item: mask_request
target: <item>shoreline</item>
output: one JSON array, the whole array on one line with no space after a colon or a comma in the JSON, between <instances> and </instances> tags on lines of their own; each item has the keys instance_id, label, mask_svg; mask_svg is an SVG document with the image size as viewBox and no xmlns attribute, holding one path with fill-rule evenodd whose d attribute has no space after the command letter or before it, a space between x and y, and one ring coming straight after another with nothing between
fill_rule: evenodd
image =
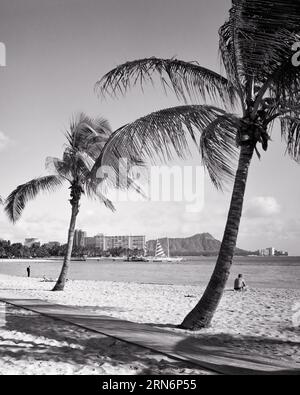
<instances>
[{"instance_id":1,"label":"shoreline","mask_svg":"<svg viewBox=\"0 0 300 395\"><path fill-rule=\"evenodd\" d=\"M123 262L111 260L102 260L98 262L94 260L89 260L86 262L75 261L71 262L68 278L71 280L122 282L127 283L177 285L206 286L211 276L214 265L214 260L206 260L190 261L182 263ZM299 286L300 266L297 260L290 261L286 264L276 260L261 263L258 260L250 262L240 261L233 264L229 279L228 286L233 288L234 280L239 273L243 274L249 287L263 289L290 289L298 290ZM31 267L31 276L36 279L45 277L52 279L56 279L60 273L62 262L61 260L26 260L0 261L0 273L17 277L21 279L27 277L26 268L29 264Z\"/></svg>"},{"instance_id":2,"label":"shoreline","mask_svg":"<svg viewBox=\"0 0 300 395\"><path fill-rule=\"evenodd\" d=\"M270 256L248 255L234 255L233 261L235 261L239 259L243 261L244 260L249 260L249 261L258 259L266 262L274 260L279 260L288 261L299 260L300 265L300 256L296 255L284 256ZM64 256L51 256L53 257L21 258L0 258L0 262L27 262L31 261L35 262L44 261L56 261L56 260L60 261L64 259ZM201 260L199 261L206 260L215 260L219 255L207 255L209 256L201 255L182 255L183 261L175 263L183 263L189 260L194 261ZM97 256L95 257L87 257L86 261L109 260L114 261L112 260L122 261L122 257L115 257ZM173 263L171 262L165 262L168 263ZM146 262L151 262L150 260ZM159 263L164 263L163 261ZM126 259L126 257L123 258Z\"/></svg>"}]
</instances>

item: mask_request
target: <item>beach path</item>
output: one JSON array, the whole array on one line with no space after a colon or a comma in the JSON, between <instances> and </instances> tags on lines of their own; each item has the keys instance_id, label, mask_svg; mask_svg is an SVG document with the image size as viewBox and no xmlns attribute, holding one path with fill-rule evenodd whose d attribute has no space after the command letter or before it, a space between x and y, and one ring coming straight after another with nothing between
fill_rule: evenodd
<instances>
[{"instance_id":1,"label":"beach path","mask_svg":"<svg viewBox=\"0 0 300 395\"><path fill-rule=\"evenodd\" d=\"M180 331L174 331L167 327L163 328L153 325L141 324L101 315L87 310L83 307L70 306L54 304L37 299L23 298L17 298L16 296L0 295L0 301L44 315L49 317L73 324L82 328L121 340L131 344L137 345L152 351L158 352L171 358L192 363L202 368L221 374L250 374L254 375L265 374L295 374L300 375L300 366L296 363L293 365L279 360L275 358L265 358L252 353L242 353L234 352L226 346L214 345L210 342L205 342L205 336L201 339Z\"/></svg>"}]
</instances>

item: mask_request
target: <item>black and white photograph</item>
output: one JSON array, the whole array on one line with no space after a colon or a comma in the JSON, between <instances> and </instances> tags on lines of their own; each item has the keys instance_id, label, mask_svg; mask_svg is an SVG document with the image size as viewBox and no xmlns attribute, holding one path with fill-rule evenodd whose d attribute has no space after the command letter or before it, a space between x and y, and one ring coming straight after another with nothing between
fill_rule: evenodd
<instances>
[{"instance_id":1,"label":"black and white photograph","mask_svg":"<svg viewBox=\"0 0 300 395\"><path fill-rule=\"evenodd\" d=\"M199 392L203 381L218 376L300 375L300 0L0 0L0 376L94 376L98 392L178 391Z\"/></svg>"}]
</instances>

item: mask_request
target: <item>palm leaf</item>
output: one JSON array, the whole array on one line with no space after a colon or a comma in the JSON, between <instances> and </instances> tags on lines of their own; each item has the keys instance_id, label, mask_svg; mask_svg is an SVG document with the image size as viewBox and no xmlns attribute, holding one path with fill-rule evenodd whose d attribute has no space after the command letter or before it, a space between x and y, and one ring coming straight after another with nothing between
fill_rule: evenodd
<instances>
[{"instance_id":1,"label":"palm leaf","mask_svg":"<svg viewBox=\"0 0 300 395\"><path fill-rule=\"evenodd\" d=\"M106 208L110 209L113 212L117 211L116 210L114 204L110 201L112 200L110 200L99 192L97 194L98 199L99 197L100 202L104 204Z\"/></svg>"},{"instance_id":2,"label":"palm leaf","mask_svg":"<svg viewBox=\"0 0 300 395\"><path fill-rule=\"evenodd\" d=\"M200 143L200 148L202 160L205 167L206 168L213 183L218 189L222 189L224 184L232 179L234 175L233 164L236 159L237 152L235 143L237 131L239 127L239 119L230 114L226 114L219 116L205 128L201 136Z\"/></svg>"},{"instance_id":3,"label":"palm leaf","mask_svg":"<svg viewBox=\"0 0 300 395\"><path fill-rule=\"evenodd\" d=\"M62 159L57 158L53 157L47 157L45 163L45 167L53 173L55 173L61 177L62 177L71 182L73 178L71 170L72 166L72 159L69 154L68 156L66 151L65 151Z\"/></svg>"},{"instance_id":4,"label":"palm leaf","mask_svg":"<svg viewBox=\"0 0 300 395\"><path fill-rule=\"evenodd\" d=\"M57 174L60 177L64 178L70 182L77 180L79 183L84 184L86 179L89 178L89 173L94 164L95 158L98 157L102 149L112 132L109 125L108 121L103 118L92 118L83 113L80 113L71 120L69 131L66 132L67 143L64 150L62 159L50 157L46 159L46 167Z\"/></svg>"},{"instance_id":5,"label":"palm leaf","mask_svg":"<svg viewBox=\"0 0 300 395\"><path fill-rule=\"evenodd\" d=\"M236 21L234 17L234 10L231 10L230 15L230 20L225 22L219 30L219 50L222 62L226 72L228 78L234 87L235 86L239 94L240 99L242 100L242 104L244 104L246 99L245 90L245 85L243 69L242 70L243 64L240 60L239 53L238 43L236 39Z\"/></svg>"},{"instance_id":6,"label":"palm leaf","mask_svg":"<svg viewBox=\"0 0 300 395\"><path fill-rule=\"evenodd\" d=\"M115 211L115 207L111 201L111 200L106 197L101 191L98 184L91 181L85 183L85 194L91 199L98 199L99 201L105 205L105 207L109 209L114 212Z\"/></svg>"},{"instance_id":7,"label":"palm leaf","mask_svg":"<svg viewBox=\"0 0 300 395\"><path fill-rule=\"evenodd\" d=\"M94 164L94 159L90 157L88 153L84 151L75 150L69 147L66 147L63 156L62 160L58 158L50 157L46 158L46 168L54 172L59 176L71 182L75 179L82 180L83 183Z\"/></svg>"},{"instance_id":8,"label":"palm leaf","mask_svg":"<svg viewBox=\"0 0 300 395\"><path fill-rule=\"evenodd\" d=\"M35 198L37 194L43 191L50 192L54 190L62 185L62 179L55 175L46 176L34 179L24 184L20 185L10 194L6 200L5 205L5 210L9 218L12 222L16 222L20 217L24 209L27 202Z\"/></svg>"},{"instance_id":9,"label":"palm leaf","mask_svg":"<svg viewBox=\"0 0 300 395\"><path fill-rule=\"evenodd\" d=\"M153 57L125 63L117 67L108 73L100 80L96 84L96 89L101 95L108 94L115 96L119 94L123 95L134 85L139 84L143 87L146 81L154 82L154 76L156 75L160 78L164 91L171 86L178 98L183 99L187 102L187 97L193 99L201 97L205 100L208 97L214 100L221 100L223 104L228 105L229 101L233 105L236 93L232 85L226 78L215 72L205 68L194 62L187 62L175 59L161 59Z\"/></svg>"},{"instance_id":10,"label":"palm leaf","mask_svg":"<svg viewBox=\"0 0 300 395\"><path fill-rule=\"evenodd\" d=\"M299 105L300 93L300 67L296 67L292 64L291 59L289 59L283 63L271 74L266 83L270 97L275 99L282 104L280 106L295 106Z\"/></svg>"},{"instance_id":11,"label":"palm leaf","mask_svg":"<svg viewBox=\"0 0 300 395\"><path fill-rule=\"evenodd\" d=\"M281 126L282 134L287 143L287 150L289 154L295 161L300 162L300 112L297 114L293 114L287 115L281 118Z\"/></svg>"},{"instance_id":12,"label":"palm leaf","mask_svg":"<svg viewBox=\"0 0 300 395\"><path fill-rule=\"evenodd\" d=\"M70 130L66 133L66 137L69 145L69 150L80 151L85 152L92 157L97 157L99 154L99 152L105 144L108 138L112 131L109 125L108 121L103 118L89 118L85 113L80 113L73 119L70 126Z\"/></svg>"},{"instance_id":13,"label":"palm leaf","mask_svg":"<svg viewBox=\"0 0 300 395\"><path fill-rule=\"evenodd\" d=\"M221 188L227 180L233 176L236 150L235 138L238 119L234 116L226 113L220 109L210 106L192 105L194 106L182 106L165 109L141 118L130 124L126 125L113 133L96 162L91 174L95 178L98 171L103 166L108 166L117 173L119 171L120 161L128 158L139 157L143 162L147 158L158 159L165 162L176 156L182 158L189 152L188 139L191 138L199 148L203 163L216 187ZM223 118L216 122L219 117Z\"/></svg>"},{"instance_id":14,"label":"palm leaf","mask_svg":"<svg viewBox=\"0 0 300 395\"><path fill-rule=\"evenodd\" d=\"M277 69L279 65L290 59L292 54L291 46L295 41L296 35L300 30L300 2L292 0L234 0L230 13L229 21L220 29L221 37L221 43L220 47L225 67L230 76L234 76L237 71L240 79L254 78L263 82Z\"/></svg>"}]
</instances>

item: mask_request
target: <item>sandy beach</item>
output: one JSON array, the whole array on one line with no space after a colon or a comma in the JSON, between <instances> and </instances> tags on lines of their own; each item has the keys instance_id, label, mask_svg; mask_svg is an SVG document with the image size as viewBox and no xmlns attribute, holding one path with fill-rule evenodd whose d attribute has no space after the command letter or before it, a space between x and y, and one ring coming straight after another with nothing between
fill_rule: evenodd
<instances>
[{"instance_id":1,"label":"sandy beach","mask_svg":"<svg viewBox=\"0 0 300 395\"><path fill-rule=\"evenodd\" d=\"M228 348L242 352L251 351L258 355L275 357L283 361L300 363L300 313L300 291L281 289L251 289L243 293L236 293L228 289L225 294L210 328L197 332L186 332L192 336L203 338L212 344L225 344ZM50 291L53 284L41 281L41 279L29 279L4 275L0 275L0 293L41 299L57 303L76 306L84 306L90 311L136 322L165 325L166 329L179 331L173 326L180 323L186 314L195 304L203 289L195 286L161 285L90 281L69 281L64 292L55 293ZM45 361L34 360L30 368L22 360L11 357L1 358L0 372L10 366L12 370L25 373L30 369L34 371L37 366L39 371L44 372L51 366L52 371L68 373L132 374L148 369L154 372L169 373L204 373L192 366L168 360L160 355L155 357L138 348L130 351L130 355L143 355L134 361L120 357L128 355L129 348L133 347L117 341L111 347L111 341L106 338L104 342L97 342L97 348L91 347L90 354L86 352L74 362L64 362L63 354L59 359L58 365ZM55 335L65 332L63 346L69 348L77 355L83 338L90 346L95 334L60 323L51 329ZM7 341L15 344L25 339L21 325L19 331L13 330L8 331L2 325L0 333L0 346L3 354ZM33 349L41 344L47 347L53 342L53 334L43 337L26 334L32 344ZM99 366L94 361L100 356L108 359ZM45 317L38 317L38 325L47 326ZM118 359L114 361L114 354Z\"/></svg>"},{"instance_id":2,"label":"sandy beach","mask_svg":"<svg viewBox=\"0 0 300 395\"><path fill-rule=\"evenodd\" d=\"M196 369L195 366L173 360L142 348L133 346L106 336L79 328L35 313L0 303L0 374L11 375L122 375L149 374L209 374L201 369Z\"/></svg>"}]
</instances>

